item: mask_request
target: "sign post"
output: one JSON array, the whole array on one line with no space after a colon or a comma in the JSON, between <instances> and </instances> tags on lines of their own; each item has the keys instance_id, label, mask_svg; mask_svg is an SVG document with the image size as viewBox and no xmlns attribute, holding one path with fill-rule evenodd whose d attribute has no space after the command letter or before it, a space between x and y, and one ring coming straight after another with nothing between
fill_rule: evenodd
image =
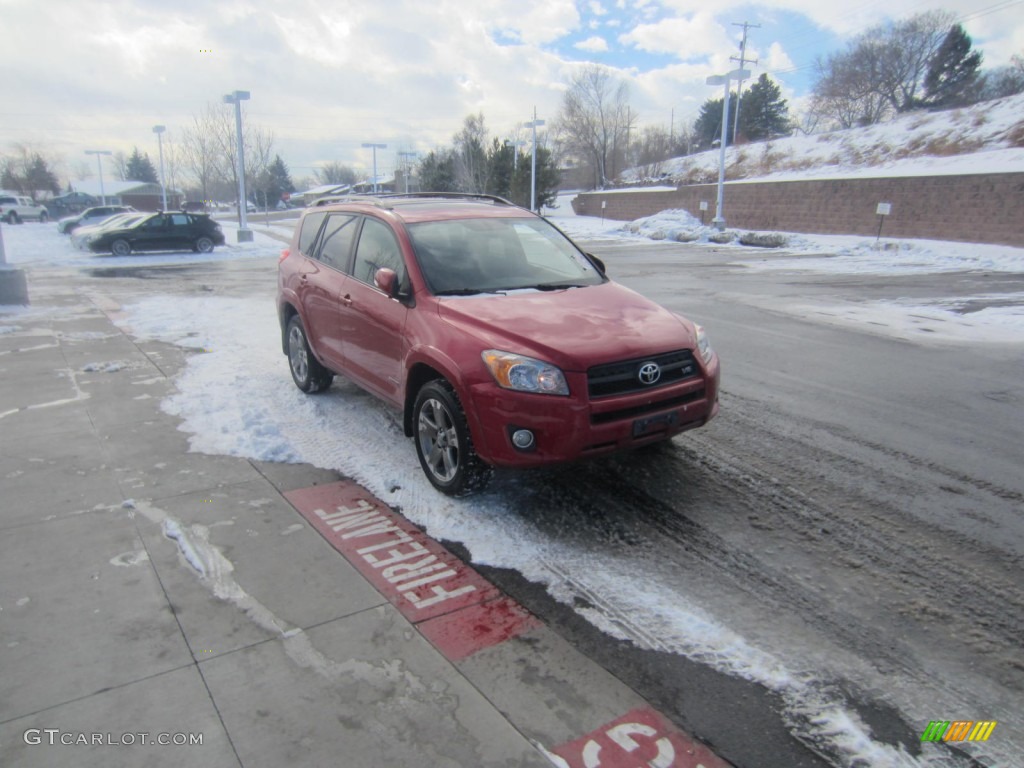
<instances>
[{"instance_id":1,"label":"sign post","mask_svg":"<svg viewBox=\"0 0 1024 768\"><path fill-rule=\"evenodd\" d=\"M879 241L884 221L886 216L890 215L891 211L891 203L879 202L875 212L879 217L879 222L878 231L876 237L876 245Z\"/></svg>"}]
</instances>

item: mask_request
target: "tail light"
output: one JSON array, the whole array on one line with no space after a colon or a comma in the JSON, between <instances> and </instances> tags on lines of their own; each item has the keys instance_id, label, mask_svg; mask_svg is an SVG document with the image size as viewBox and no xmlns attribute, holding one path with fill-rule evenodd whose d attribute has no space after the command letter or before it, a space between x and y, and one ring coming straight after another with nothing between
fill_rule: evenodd
<instances>
[{"instance_id":1,"label":"tail light","mask_svg":"<svg viewBox=\"0 0 1024 768\"><path fill-rule=\"evenodd\" d=\"M290 256L290 249L285 249L281 251L279 259L279 264L281 263Z\"/></svg>"}]
</instances>

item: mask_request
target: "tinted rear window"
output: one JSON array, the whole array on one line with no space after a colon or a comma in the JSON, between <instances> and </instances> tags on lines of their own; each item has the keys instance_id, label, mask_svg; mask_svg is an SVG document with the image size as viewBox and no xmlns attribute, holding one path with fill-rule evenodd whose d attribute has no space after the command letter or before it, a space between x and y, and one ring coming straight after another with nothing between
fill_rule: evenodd
<instances>
[{"instance_id":1,"label":"tinted rear window","mask_svg":"<svg viewBox=\"0 0 1024 768\"><path fill-rule=\"evenodd\" d=\"M305 216L302 221L302 227L299 240L299 252L305 255L309 255L316 236L326 214L327 213L313 213Z\"/></svg>"}]
</instances>

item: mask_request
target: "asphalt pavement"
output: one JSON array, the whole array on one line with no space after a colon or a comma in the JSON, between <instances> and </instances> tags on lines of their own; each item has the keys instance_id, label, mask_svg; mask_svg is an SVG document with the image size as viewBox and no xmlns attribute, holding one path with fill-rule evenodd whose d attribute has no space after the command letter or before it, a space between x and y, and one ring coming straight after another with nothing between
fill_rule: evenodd
<instances>
[{"instance_id":1,"label":"asphalt pavement","mask_svg":"<svg viewBox=\"0 0 1024 768\"><path fill-rule=\"evenodd\" d=\"M675 727L636 692L573 647L449 552L355 484L331 470L190 452L188 436L160 406L192 352L157 341L139 342L116 325L118 297L89 290L71 271L29 274L31 308L0 317L0 766L283 766L605 766L726 766L710 750Z\"/></svg>"}]
</instances>

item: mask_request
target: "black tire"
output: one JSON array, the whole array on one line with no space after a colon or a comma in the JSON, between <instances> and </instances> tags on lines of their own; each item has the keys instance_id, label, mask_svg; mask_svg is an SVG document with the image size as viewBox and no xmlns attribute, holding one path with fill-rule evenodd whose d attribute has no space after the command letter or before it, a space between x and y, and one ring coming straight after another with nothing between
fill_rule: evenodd
<instances>
[{"instance_id":1,"label":"black tire","mask_svg":"<svg viewBox=\"0 0 1024 768\"><path fill-rule=\"evenodd\" d=\"M115 256L126 256L130 255L132 249L130 244L127 240L121 239L117 239L112 242L110 247L111 253Z\"/></svg>"},{"instance_id":2,"label":"black tire","mask_svg":"<svg viewBox=\"0 0 1024 768\"><path fill-rule=\"evenodd\" d=\"M20 220L16 212L12 210L6 215L6 220L9 225L14 225L20 223Z\"/></svg>"},{"instance_id":3,"label":"black tire","mask_svg":"<svg viewBox=\"0 0 1024 768\"><path fill-rule=\"evenodd\" d=\"M47 222L49 218L48 213L44 211L40 214L39 221L41 223L45 223Z\"/></svg>"},{"instance_id":4,"label":"black tire","mask_svg":"<svg viewBox=\"0 0 1024 768\"><path fill-rule=\"evenodd\" d=\"M326 390L333 381L334 375L331 371L321 365L312 352L300 317L296 314L290 319L286 330L289 365L293 380L299 389L308 394L313 394Z\"/></svg>"},{"instance_id":5,"label":"black tire","mask_svg":"<svg viewBox=\"0 0 1024 768\"><path fill-rule=\"evenodd\" d=\"M442 493L453 496L463 496L483 490L491 479L492 469L479 458L474 449L464 411L452 384L442 379L436 379L425 384L417 395L413 413L414 438L421 467L431 484Z\"/></svg>"},{"instance_id":6,"label":"black tire","mask_svg":"<svg viewBox=\"0 0 1024 768\"><path fill-rule=\"evenodd\" d=\"M194 250L201 253L208 253L213 251L215 244L211 238L203 236L196 240L194 246Z\"/></svg>"}]
</instances>

